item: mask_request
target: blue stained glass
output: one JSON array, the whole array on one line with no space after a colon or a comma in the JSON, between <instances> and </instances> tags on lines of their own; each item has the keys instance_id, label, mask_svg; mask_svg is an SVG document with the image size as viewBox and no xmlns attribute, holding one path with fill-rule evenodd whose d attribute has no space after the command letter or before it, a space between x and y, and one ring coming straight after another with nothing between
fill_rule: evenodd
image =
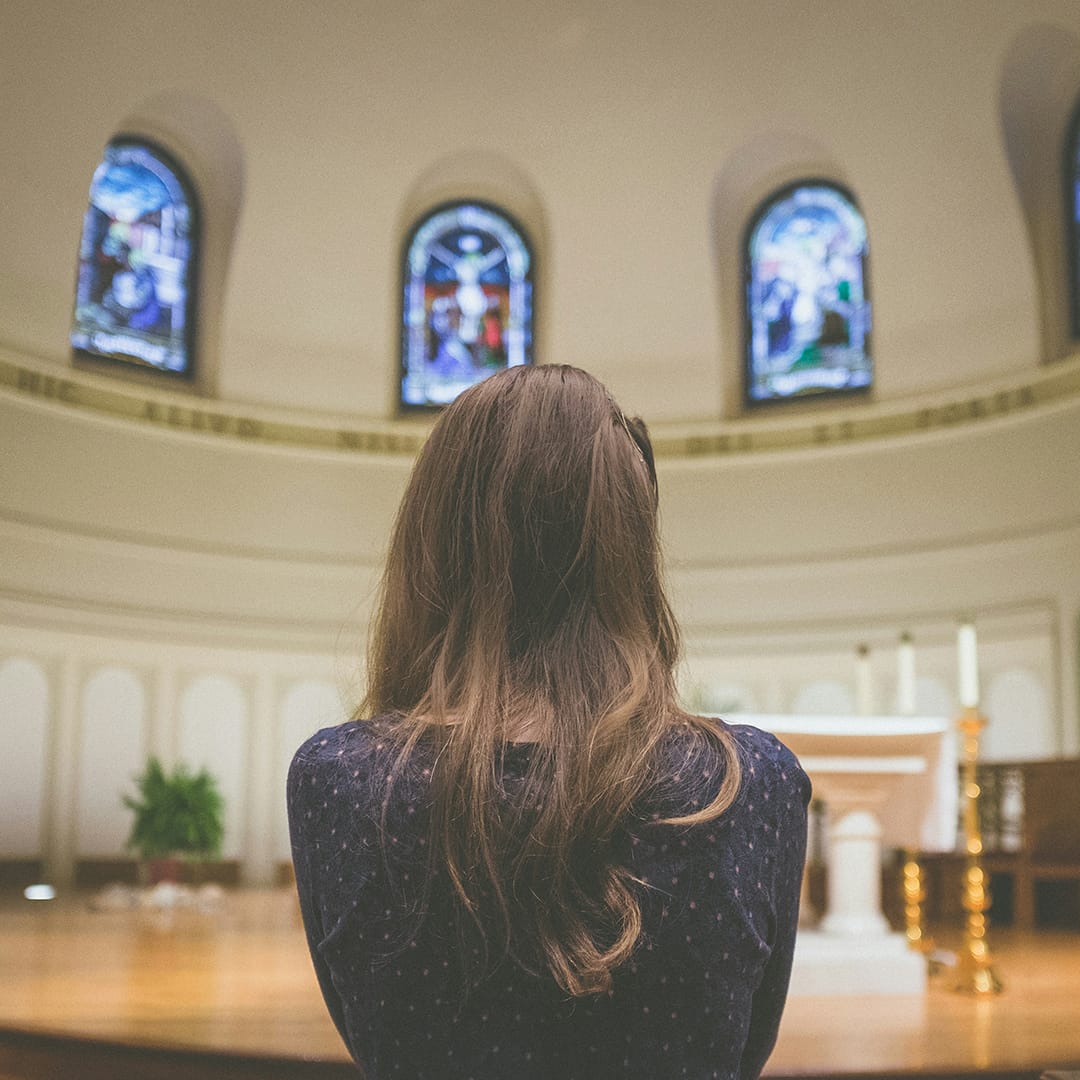
<instances>
[{"instance_id":1,"label":"blue stained glass","mask_svg":"<svg viewBox=\"0 0 1080 1080\"><path fill-rule=\"evenodd\" d=\"M442 407L464 390L498 370L532 361L533 323L532 306L533 255L522 231L507 215L493 207L477 202L461 202L437 208L416 224L404 248L401 404L404 409Z\"/></svg>"},{"instance_id":2,"label":"blue stained glass","mask_svg":"<svg viewBox=\"0 0 1080 1080\"><path fill-rule=\"evenodd\" d=\"M150 143L118 138L108 145L92 180L82 234L71 343L79 353L185 376L192 374L193 304L197 221L194 191L175 163Z\"/></svg>"},{"instance_id":3,"label":"blue stained glass","mask_svg":"<svg viewBox=\"0 0 1080 1080\"><path fill-rule=\"evenodd\" d=\"M866 225L852 198L832 184L806 182L786 189L769 198L753 219L747 233L747 400L750 404L772 400L866 390L873 380L870 347L870 309L866 277L868 248Z\"/></svg>"}]
</instances>

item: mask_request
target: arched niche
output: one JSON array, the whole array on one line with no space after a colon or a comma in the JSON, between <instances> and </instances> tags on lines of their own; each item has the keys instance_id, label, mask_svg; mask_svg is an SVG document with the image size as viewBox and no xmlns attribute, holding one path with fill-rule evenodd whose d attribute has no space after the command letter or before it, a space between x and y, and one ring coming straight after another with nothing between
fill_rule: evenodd
<instances>
[{"instance_id":1,"label":"arched niche","mask_svg":"<svg viewBox=\"0 0 1080 1080\"><path fill-rule=\"evenodd\" d=\"M216 391L220 366L229 265L243 200L245 168L241 142L231 118L215 102L190 92L176 90L163 92L144 99L118 118L113 130L106 133L102 145L118 135L149 140L182 165L198 195L200 215L200 256L194 306L198 321L194 331L197 354L195 376L190 388L208 396ZM125 367L115 373L126 379L144 382L155 379L156 373Z\"/></svg>"},{"instance_id":2,"label":"arched niche","mask_svg":"<svg viewBox=\"0 0 1080 1080\"><path fill-rule=\"evenodd\" d=\"M443 408L467 388L501 369L532 363L534 350L534 247L523 227L501 206L470 199L441 204L427 211L411 227L403 245L399 289L401 301L401 392L399 407L403 412Z\"/></svg>"},{"instance_id":3,"label":"arched niche","mask_svg":"<svg viewBox=\"0 0 1080 1080\"><path fill-rule=\"evenodd\" d=\"M854 185L823 142L803 133L779 130L755 135L734 150L716 174L713 183L710 228L715 266L719 349L723 401L716 403L722 415L734 417L743 411L743 377L745 346L744 238L748 223L769 195L810 177L854 191Z\"/></svg>"},{"instance_id":4,"label":"arched niche","mask_svg":"<svg viewBox=\"0 0 1080 1080\"><path fill-rule=\"evenodd\" d=\"M914 712L915 716L942 717L951 717L956 710L955 696L941 680L932 676L918 675L915 681L915 691ZM888 702L888 709L893 714L900 714L899 686L894 684Z\"/></svg>"},{"instance_id":5,"label":"arched niche","mask_svg":"<svg viewBox=\"0 0 1080 1080\"><path fill-rule=\"evenodd\" d=\"M998 94L999 113L1005 152L1030 239L1030 254L1038 287L1038 322L1042 360L1054 360L1074 351L1070 288L1075 280L1069 260L1076 257L1069 239L1073 226L1067 219L1066 156L1071 116L1080 105L1080 37L1058 26L1042 23L1027 27L1015 36L1002 61Z\"/></svg>"},{"instance_id":6,"label":"arched niche","mask_svg":"<svg viewBox=\"0 0 1080 1080\"><path fill-rule=\"evenodd\" d=\"M1010 668L996 674L988 681L981 709L989 720L980 740L980 756L983 760L996 761L1040 760L1052 757L1059 753L1058 737L1055 729L1047 682L1035 672L1025 668Z\"/></svg>"},{"instance_id":7,"label":"arched niche","mask_svg":"<svg viewBox=\"0 0 1080 1080\"><path fill-rule=\"evenodd\" d=\"M71 338L76 357L118 371L126 369L177 379L194 379L197 375L198 280L201 257L201 217L199 196L185 166L161 147L142 137L119 135L110 141L92 178L80 242Z\"/></svg>"},{"instance_id":8,"label":"arched niche","mask_svg":"<svg viewBox=\"0 0 1080 1080\"><path fill-rule=\"evenodd\" d=\"M951 717L956 710L955 694L941 679L927 676L918 676L916 680L915 711L917 715Z\"/></svg>"},{"instance_id":9,"label":"arched niche","mask_svg":"<svg viewBox=\"0 0 1080 1080\"><path fill-rule=\"evenodd\" d=\"M78 856L113 857L123 855L131 826L131 813L122 803L122 795L135 793L135 778L144 770L147 744L147 691L141 674L127 667L103 666L92 673L83 686L80 711L75 852Z\"/></svg>"},{"instance_id":10,"label":"arched niche","mask_svg":"<svg viewBox=\"0 0 1080 1080\"><path fill-rule=\"evenodd\" d=\"M243 856L245 841L247 784L249 696L237 679L221 674L203 674L194 677L186 684L179 698L176 743L178 760L194 770L206 769L214 778L223 797L225 829L222 854L226 859Z\"/></svg>"},{"instance_id":11,"label":"arched niche","mask_svg":"<svg viewBox=\"0 0 1080 1080\"><path fill-rule=\"evenodd\" d=\"M754 691L743 683L726 682L705 682L693 688L692 707L709 714L727 716L743 713L753 713L759 711L759 705Z\"/></svg>"},{"instance_id":12,"label":"arched niche","mask_svg":"<svg viewBox=\"0 0 1080 1080\"><path fill-rule=\"evenodd\" d=\"M532 178L514 161L498 153L473 147L456 151L437 159L418 176L402 201L396 224L399 245L394 252L394 264L389 270L395 283L401 280L402 250L418 222L438 206L463 202L475 202L496 207L521 227L529 242L532 264L532 361L541 363L547 357L546 346L548 339L549 254L550 248L546 208ZM394 415L398 410L399 385L395 366L393 379L388 378L388 411ZM394 338L388 345L388 356L400 354L401 311L394 323Z\"/></svg>"},{"instance_id":13,"label":"arched niche","mask_svg":"<svg viewBox=\"0 0 1080 1080\"><path fill-rule=\"evenodd\" d=\"M844 683L833 680L817 680L805 685L798 690L792 703L791 712L798 715L852 715L855 711L855 700L852 688Z\"/></svg>"},{"instance_id":14,"label":"arched niche","mask_svg":"<svg viewBox=\"0 0 1080 1080\"><path fill-rule=\"evenodd\" d=\"M0 662L0 729L8 734L4 752L0 757L0 790L8 807L18 809L0 815L0 857L39 857L43 850L43 823L50 713L50 697L48 677L42 665L35 660L23 657L11 657Z\"/></svg>"}]
</instances>

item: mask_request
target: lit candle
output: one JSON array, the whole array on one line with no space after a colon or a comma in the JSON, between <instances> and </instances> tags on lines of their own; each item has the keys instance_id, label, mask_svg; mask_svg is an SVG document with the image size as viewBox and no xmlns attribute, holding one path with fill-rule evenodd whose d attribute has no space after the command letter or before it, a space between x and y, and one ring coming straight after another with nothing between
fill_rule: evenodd
<instances>
[{"instance_id":1,"label":"lit candle","mask_svg":"<svg viewBox=\"0 0 1080 1080\"><path fill-rule=\"evenodd\" d=\"M975 627L971 622L964 621L960 626L958 632L958 663L960 704L964 708L976 709L979 703L977 644Z\"/></svg>"},{"instance_id":2,"label":"lit candle","mask_svg":"<svg viewBox=\"0 0 1080 1080\"><path fill-rule=\"evenodd\" d=\"M898 653L898 667L897 710L902 715L914 715L916 708L916 689L915 656L912 637L907 632L901 635Z\"/></svg>"},{"instance_id":3,"label":"lit candle","mask_svg":"<svg viewBox=\"0 0 1080 1080\"><path fill-rule=\"evenodd\" d=\"M872 715L874 711L874 691L873 680L870 662L870 651L868 645L862 644L857 648L856 673L856 705L857 713L862 716Z\"/></svg>"}]
</instances>

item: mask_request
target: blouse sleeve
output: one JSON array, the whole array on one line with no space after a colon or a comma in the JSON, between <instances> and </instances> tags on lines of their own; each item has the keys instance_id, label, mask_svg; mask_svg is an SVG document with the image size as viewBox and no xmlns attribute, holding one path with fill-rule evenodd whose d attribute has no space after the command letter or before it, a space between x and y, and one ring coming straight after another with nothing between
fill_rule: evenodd
<instances>
[{"instance_id":1,"label":"blouse sleeve","mask_svg":"<svg viewBox=\"0 0 1080 1080\"><path fill-rule=\"evenodd\" d=\"M756 1080L774 1047L786 998L794 955L807 836L807 809L811 794L811 783L793 755L784 748L777 768L780 780L788 790L777 792L776 798L784 797L784 812L778 823L778 854L773 891L773 935L771 952L760 983L753 995L749 1031L740 1067L741 1080Z\"/></svg>"},{"instance_id":2,"label":"blouse sleeve","mask_svg":"<svg viewBox=\"0 0 1080 1080\"><path fill-rule=\"evenodd\" d=\"M319 950L328 933L319 902L316 867L316 855L320 845L318 834L324 815L319 812L322 805L317 763L308 756L309 743L298 751L290 767L287 782L287 804L292 856L302 920L315 973L325 1002L334 1024L347 1046L348 1040L343 1003L333 982L330 970Z\"/></svg>"}]
</instances>

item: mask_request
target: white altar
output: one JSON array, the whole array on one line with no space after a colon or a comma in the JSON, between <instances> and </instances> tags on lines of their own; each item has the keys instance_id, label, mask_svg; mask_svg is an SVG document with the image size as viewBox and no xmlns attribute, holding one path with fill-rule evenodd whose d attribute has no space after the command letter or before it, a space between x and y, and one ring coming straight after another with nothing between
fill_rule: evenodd
<instances>
[{"instance_id":1,"label":"white altar","mask_svg":"<svg viewBox=\"0 0 1080 1080\"><path fill-rule=\"evenodd\" d=\"M926 959L908 948L905 934L891 932L881 909L881 858L883 845L930 851L954 850L958 807L957 744L953 726L948 719L905 716L821 716L747 715L737 719L773 733L797 754L827 812L826 857L828 874L827 907L818 927L799 930L791 986L791 994L921 994L926 988Z\"/></svg>"}]
</instances>

